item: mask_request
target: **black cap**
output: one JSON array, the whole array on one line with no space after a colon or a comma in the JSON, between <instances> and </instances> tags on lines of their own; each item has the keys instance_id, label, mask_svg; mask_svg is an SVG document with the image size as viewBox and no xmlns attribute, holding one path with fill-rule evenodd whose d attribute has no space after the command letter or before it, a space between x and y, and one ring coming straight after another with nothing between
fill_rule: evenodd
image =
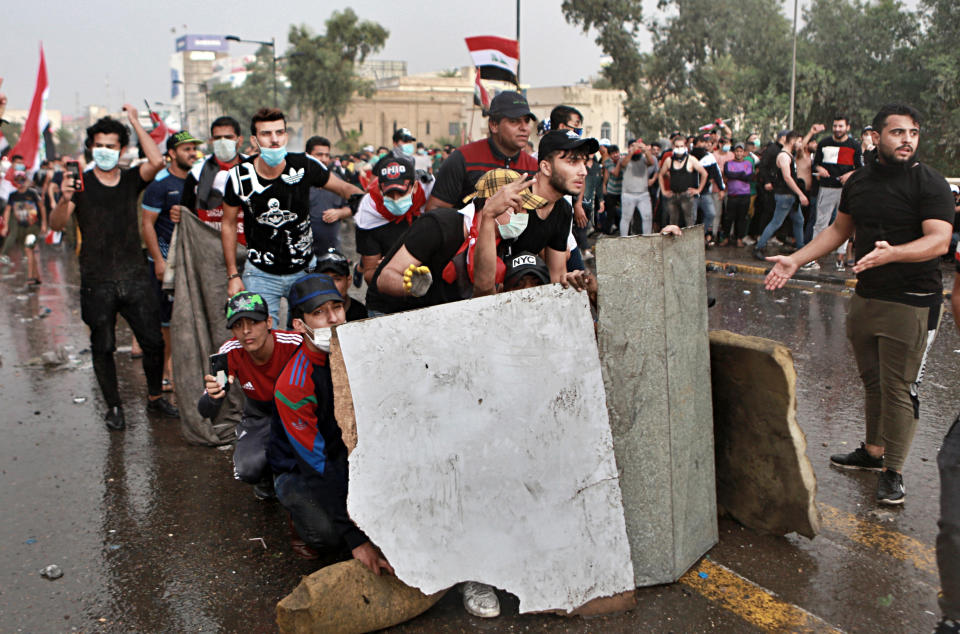
<instances>
[{"instance_id":1,"label":"black cap","mask_svg":"<svg viewBox=\"0 0 960 634\"><path fill-rule=\"evenodd\" d=\"M393 134L393 142L395 143L399 141L409 142L416 141L416 139L410 130L406 128L398 128Z\"/></svg>"},{"instance_id":2,"label":"black cap","mask_svg":"<svg viewBox=\"0 0 960 634\"><path fill-rule=\"evenodd\" d=\"M350 261L346 256L336 249L332 247L318 257L314 271L318 273L325 273L332 272L341 275L349 275L350 271Z\"/></svg>"},{"instance_id":3,"label":"black cap","mask_svg":"<svg viewBox=\"0 0 960 634\"><path fill-rule=\"evenodd\" d=\"M405 191L415 179L415 164L412 157L406 155L398 156L397 154L389 153L377 163L373 170L376 175L383 193L393 190Z\"/></svg>"},{"instance_id":4,"label":"black cap","mask_svg":"<svg viewBox=\"0 0 960 634\"><path fill-rule=\"evenodd\" d=\"M531 111L526 98L518 92L512 91L505 91L498 94L492 99L488 112L488 116L494 117L517 118L527 118L534 122L537 118Z\"/></svg>"},{"instance_id":5,"label":"black cap","mask_svg":"<svg viewBox=\"0 0 960 634\"><path fill-rule=\"evenodd\" d=\"M298 278L292 285L288 294L288 300L292 314L303 314L310 313L325 303L332 300L342 302L343 298L338 291L332 278L328 275L320 273L311 273Z\"/></svg>"},{"instance_id":6,"label":"black cap","mask_svg":"<svg viewBox=\"0 0 960 634\"><path fill-rule=\"evenodd\" d=\"M226 325L229 330L240 319L246 317L251 319L256 322L265 321L269 316L269 312L267 304L260 294L249 291L242 291L229 298L225 306Z\"/></svg>"},{"instance_id":7,"label":"black cap","mask_svg":"<svg viewBox=\"0 0 960 634\"><path fill-rule=\"evenodd\" d=\"M504 283L508 284L521 278L525 275L530 274L534 275L544 284L548 284L550 280L549 270L545 262L537 255L527 252L521 252L508 258L505 263L507 267L504 278Z\"/></svg>"},{"instance_id":8,"label":"black cap","mask_svg":"<svg viewBox=\"0 0 960 634\"><path fill-rule=\"evenodd\" d=\"M872 125L867 125L861 130L861 135L867 132L875 130L874 129Z\"/></svg>"},{"instance_id":9,"label":"black cap","mask_svg":"<svg viewBox=\"0 0 960 634\"><path fill-rule=\"evenodd\" d=\"M744 143L740 142L738 142L734 145L734 149L745 149L745 147Z\"/></svg>"},{"instance_id":10,"label":"black cap","mask_svg":"<svg viewBox=\"0 0 960 634\"><path fill-rule=\"evenodd\" d=\"M596 139L588 137L586 138L580 136L571 130L551 130L540 139L538 151L538 157L542 158L557 150L565 150L582 149L587 154L592 154L598 151L599 147L599 143Z\"/></svg>"}]
</instances>

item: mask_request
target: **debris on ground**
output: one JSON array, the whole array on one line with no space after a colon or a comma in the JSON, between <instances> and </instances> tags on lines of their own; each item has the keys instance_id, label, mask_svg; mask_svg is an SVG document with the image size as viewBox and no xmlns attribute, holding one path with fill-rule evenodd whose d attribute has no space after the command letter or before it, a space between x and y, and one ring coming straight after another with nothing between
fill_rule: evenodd
<instances>
[{"instance_id":1,"label":"debris on ground","mask_svg":"<svg viewBox=\"0 0 960 634\"><path fill-rule=\"evenodd\" d=\"M51 564L42 569L40 575L48 579L53 580L57 579L63 576L63 572L61 568L55 564Z\"/></svg>"}]
</instances>

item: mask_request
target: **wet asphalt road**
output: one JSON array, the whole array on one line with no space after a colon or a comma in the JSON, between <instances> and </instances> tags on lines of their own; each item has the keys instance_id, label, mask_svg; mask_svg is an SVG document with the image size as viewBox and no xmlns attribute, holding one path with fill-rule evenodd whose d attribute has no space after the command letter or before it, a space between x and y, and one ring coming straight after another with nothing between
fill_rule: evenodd
<instances>
[{"instance_id":1,"label":"wet asphalt road","mask_svg":"<svg viewBox=\"0 0 960 634\"><path fill-rule=\"evenodd\" d=\"M27 292L21 266L0 268L0 430L0 474L4 490L0 529L0 630L33 632L94 631L127 632L273 632L275 603L319 564L295 559L288 548L284 515L275 504L256 502L247 486L232 480L229 451L192 447L182 441L176 423L148 418L142 410L145 388L142 372L127 350L117 354L122 393L126 395L127 432L110 435L101 424L102 406L90 363L86 330L80 319L75 258L46 250L42 256L43 287ZM502 594L504 616L489 622L464 615L457 591L399 631L748 632L783 629L751 612L751 601L771 595L776 605L766 612L806 613L844 631L928 632L936 620L936 569L932 559L938 501L936 450L960 402L955 393L960 338L950 315L945 315L921 391L922 418L904 476L909 498L904 508L877 512L873 500L876 475L839 472L826 466L829 454L854 448L862 437L860 386L843 330L847 295L839 286L799 284L773 294L763 291L757 278L710 273L707 286L719 303L710 312L710 327L777 339L792 348L798 372L799 422L807 435L809 456L818 479L818 500L824 513L823 533L815 539L760 536L726 519L720 522L720 544L709 552L709 562L733 571L747 585L720 585L714 572L698 586L685 582L640 590L638 608L627 614L587 619L516 615L516 600ZM28 361L58 346L67 346L67 369L30 368ZM60 565L65 575L53 582L38 573L50 563ZM130 345L126 325L119 328L119 345Z\"/></svg>"}]
</instances>

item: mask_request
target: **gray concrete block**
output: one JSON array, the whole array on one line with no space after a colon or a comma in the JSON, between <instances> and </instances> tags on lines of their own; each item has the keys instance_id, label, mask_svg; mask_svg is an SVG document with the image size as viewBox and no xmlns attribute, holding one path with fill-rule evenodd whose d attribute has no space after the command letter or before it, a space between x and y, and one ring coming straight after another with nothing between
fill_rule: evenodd
<instances>
[{"instance_id":1,"label":"gray concrete block","mask_svg":"<svg viewBox=\"0 0 960 634\"><path fill-rule=\"evenodd\" d=\"M718 492L718 505L737 521L758 532L782 535L793 531L812 539L819 531L820 518L815 501L817 485L813 469L806 454L806 438L797 421L796 374L791 353L783 344L767 339L740 335L725 331L710 332Z\"/></svg>"},{"instance_id":2,"label":"gray concrete block","mask_svg":"<svg viewBox=\"0 0 960 634\"><path fill-rule=\"evenodd\" d=\"M599 293L599 344L602 370L636 584L642 586L674 582L718 540L705 271L702 226L686 229L682 237L652 235L598 241L596 250Z\"/></svg>"}]
</instances>

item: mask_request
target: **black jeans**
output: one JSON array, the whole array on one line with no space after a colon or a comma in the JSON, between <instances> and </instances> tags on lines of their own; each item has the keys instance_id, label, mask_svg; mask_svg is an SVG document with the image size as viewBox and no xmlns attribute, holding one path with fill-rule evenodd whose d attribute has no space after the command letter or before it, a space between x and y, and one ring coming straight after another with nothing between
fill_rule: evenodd
<instances>
[{"instance_id":1,"label":"black jeans","mask_svg":"<svg viewBox=\"0 0 960 634\"><path fill-rule=\"evenodd\" d=\"M91 331L91 349L94 371L106 403L108 407L120 406L122 402L119 395L114 357L116 346L115 326L117 314L121 315L128 323L143 351L142 365L146 378L149 395L161 395L164 345L161 332L158 300L148 278L144 275L141 279L90 283L83 282L81 286L81 318Z\"/></svg>"},{"instance_id":2,"label":"black jeans","mask_svg":"<svg viewBox=\"0 0 960 634\"><path fill-rule=\"evenodd\" d=\"M750 195L744 195L742 196L728 196L726 199L726 208L723 213L722 220L722 225L723 231L730 240L741 240L746 236L747 222L747 217L749 209Z\"/></svg>"}]
</instances>

